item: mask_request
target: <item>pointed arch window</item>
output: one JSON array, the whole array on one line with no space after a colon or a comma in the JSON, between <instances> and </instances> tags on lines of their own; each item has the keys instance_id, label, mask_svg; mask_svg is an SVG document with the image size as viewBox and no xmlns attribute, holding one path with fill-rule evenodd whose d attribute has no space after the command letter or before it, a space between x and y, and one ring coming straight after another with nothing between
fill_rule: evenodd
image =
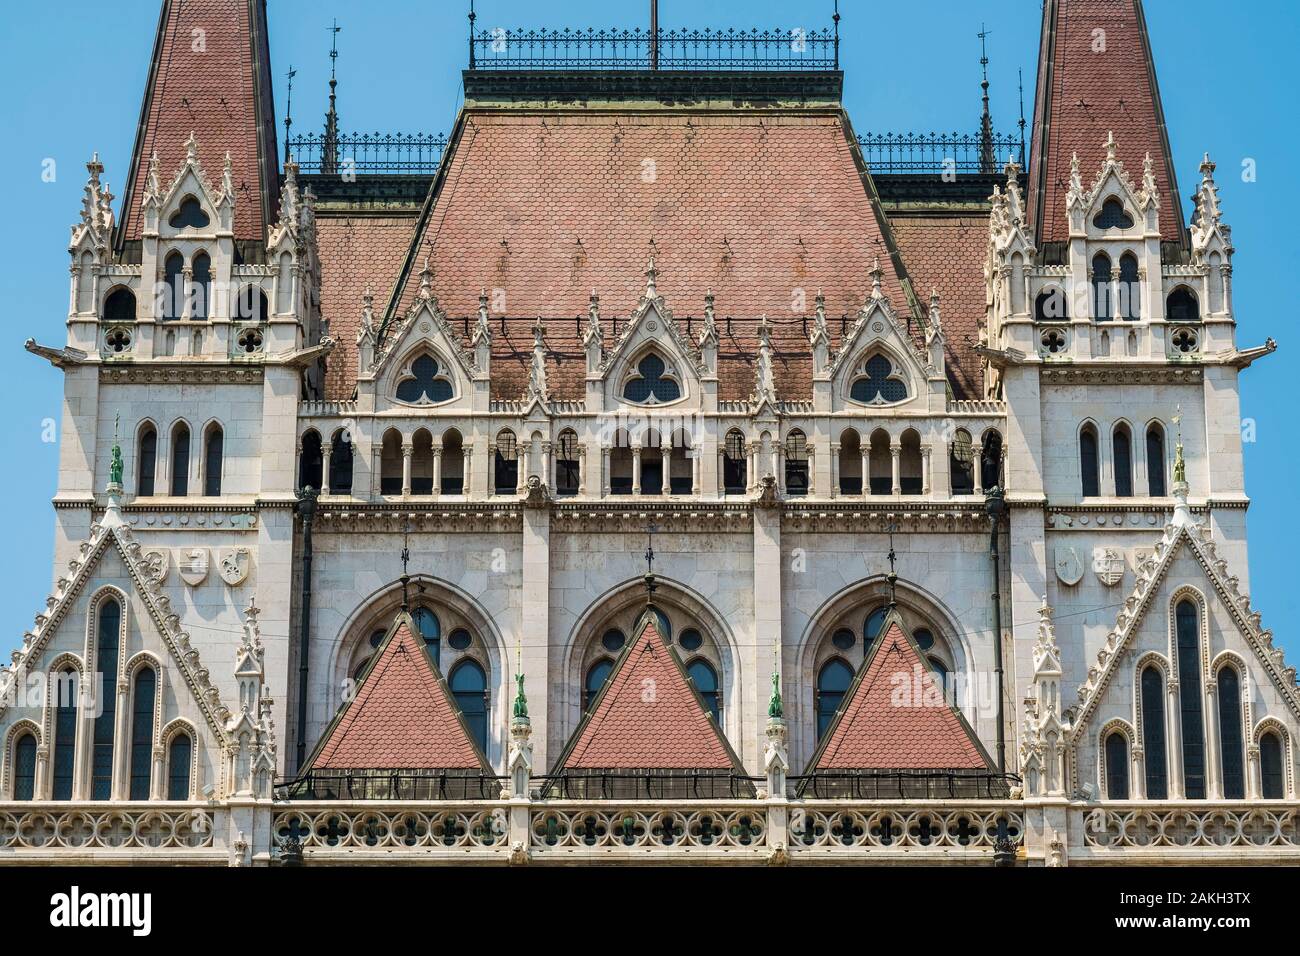
<instances>
[{"instance_id":1,"label":"pointed arch window","mask_svg":"<svg viewBox=\"0 0 1300 956\"><path fill-rule=\"evenodd\" d=\"M1068 303L1066 295L1062 287L1055 285L1045 287L1035 298L1035 321L1044 322L1069 321Z\"/></svg>"},{"instance_id":2,"label":"pointed arch window","mask_svg":"<svg viewBox=\"0 0 1300 956\"><path fill-rule=\"evenodd\" d=\"M855 401L866 404L881 404L894 403L907 399L907 385L896 373L893 363L885 355L877 354L867 359L861 367L860 376L851 384L850 397Z\"/></svg>"},{"instance_id":3,"label":"pointed arch window","mask_svg":"<svg viewBox=\"0 0 1300 956\"><path fill-rule=\"evenodd\" d=\"M576 431L567 429L560 434L557 450L556 467L556 494L562 496L572 496L578 493L580 485L579 445Z\"/></svg>"},{"instance_id":4,"label":"pointed arch window","mask_svg":"<svg viewBox=\"0 0 1300 956\"><path fill-rule=\"evenodd\" d=\"M453 428L443 433L440 472L440 493L446 495L459 495L464 493L465 488L464 471L465 461L464 444L460 432Z\"/></svg>"},{"instance_id":5,"label":"pointed arch window","mask_svg":"<svg viewBox=\"0 0 1300 956\"><path fill-rule=\"evenodd\" d=\"M1081 492L1083 497L1099 497L1100 490L1098 444L1096 431L1090 424L1081 431L1079 440L1081 480Z\"/></svg>"},{"instance_id":6,"label":"pointed arch window","mask_svg":"<svg viewBox=\"0 0 1300 956\"><path fill-rule=\"evenodd\" d=\"M1148 427L1146 435L1146 444L1148 492L1151 497L1163 497L1167 494L1164 432L1159 425L1153 424Z\"/></svg>"},{"instance_id":7,"label":"pointed arch window","mask_svg":"<svg viewBox=\"0 0 1300 956\"><path fill-rule=\"evenodd\" d=\"M453 396L452 385L443 372L437 360L429 354L422 354L411 363L409 373L398 385L396 391L397 399L404 402L420 404L434 404L449 401Z\"/></svg>"},{"instance_id":8,"label":"pointed arch window","mask_svg":"<svg viewBox=\"0 0 1300 956\"><path fill-rule=\"evenodd\" d=\"M724 445L723 477L725 494L744 494L747 489L747 459L744 435L738 430L733 429L727 433Z\"/></svg>"},{"instance_id":9,"label":"pointed arch window","mask_svg":"<svg viewBox=\"0 0 1300 956\"><path fill-rule=\"evenodd\" d=\"M1178 668L1185 796L1189 799L1204 799L1206 795L1206 769L1205 765L1198 607L1192 600L1182 600L1176 607L1175 618L1178 658Z\"/></svg>"},{"instance_id":10,"label":"pointed arch window","mask_svg":"<svg viewBox=\"0 0 1300 956\"><path fill-rule=\"evenodd\" d=\"M342 495L350 494L352 490L354 463L354 449L350 436L346 430L339 430L332 439L331 448L329 484L329 493Z\"/></svg>"},{"instance_id":11,"label":"pointed arch window","mask_svg":"<svg viewBox=\"0 0 1300 956\"><path fill-rule=\"evenodd\" d=\"M112 799L113 758L117 695L117 679L122 608L116 598L107 598L99 605L98 612L95 667L100 676L98 712L93 727L92 774L91 799L96 800Z\"/></svg>"},{"instance_id":12,"label":"pointed arch window","mask_svg":"<svg viewBox=\"0 0 1300 956\"><path fill-rule=\"evenodd\" d=\"M809 488L809 465L806 435L800 430L794 430L787 435L785 453L785 485L787 494L791 496L807 496Z\"/></svg>"},{"instance_id":13,"label":"pointed arch window","mask_svg":"<svg viewBox=\"0 0 1300 956\"><path fill-rule=\"evenodd\" d=\"M603 658L595 663L588 669L583 686L583 698L582 707L584 714L589 710L612 673L614 661L608 658Z\"/></svg>"},{"instance_id":14,"label":"pointed arch window","mask_svg":"<svg viewBox=\"0 0 1300 956\"><path fill-rule=\"evenodd\" d=\"M1164 695L1164 680L1160 669L1154 665L1148 665L1142 672L1140 679L1140 693L1143 730L1143 747L1145 766L1145 798L1152 800L1168 799Z\"/></svg>"},{"instance_id":15,"label":"pointed arch window","mask_svg":"<svg viewBox=\"0 0 1300 956\"><path fill-rule=\"evenodd\" d=\"M403 492L403 440L399 430L390 428L385 432L381 447L380 478L380 494L385 495L397 495Z\"/></svg>"},{"instance_id":16,"label":"pointed arch window","mask_svg":"<svg viewBox=\"0 0 1300 956\"><path fill-rule=\"evenodd\" d=\"M1260 736L1261 797L1265 799L1284 799L1285 795L1283 749L1281 739L1277 733L1269 730Z\"/></svg>"},{"instance_id":17,"label":"pointed arch window","mask_svg":"<svg viewBox=\"0 0 1300 956\"><path fill-rule=\"evenodd\" d=\"M482 667L472 659L464 659L452 670L449 686L464 718L469 732L481 751L487 752L487 686L486 675Z\"/></svg>"},{"instance_id":18,"label":"pointed arch window","mask_svg":"<svg viewBox=\"0 0 1300 956\"><path fill-rule=\"evenodd\" d=\"M1110 321L1113 317L1113 308L1111 300L1112 265L1110 260L1105 254L1099 253L1092 260L1093 317L1096 322L1103 322Z\"/></svg>"},{"instance_id":19,"label":"pointed arch window","mask_svg":"<svg viewBox=\"0 0 1300 956\"><path fill-rule=\"evenodd\" d=\"M435 613L427 607L419 606L412 611L411 616L416 628L418 635L422 640L429 656L435 665L440 665L441 637L441 622Z\"/></svg>"},{"instance_id":20,"label":"pointed arch window","mask_svg":"<svg viewBox=\"0 0 1300 956\"><path fill-rule=\"evenodd\" d=\"M981 477L982 487L987 490L1002 485L1002 469L1003 447L1001 434L995 430L991 430L984 435L981 448Z\"/></svg>"},{"instance_id":21,"label":"pointed arch window","mask_svg":"<svg viewBox=\"0 0 1300 956\"><path fill-rule=\"evenodd\" d=\"M1118 295L1121 316L1127 321L1138 321L1141 316L1141 284L1137 258L1131 253L1124 253L1120 260Z\"/></svg>"},{"instance_id":22,"label":"pointed arch window","mask_svg":"<svg viewBox=\"0 0 1300 956\"><path fill-rule=\"evenodd\" d=\"M1109 800L1125 800L1129 798L1128 759L1128 745L1127 738L1123 733L1116 731L1108 734L1105 743L1106 779L1106 795Z\"/></svg>"},{"instance_id":23,"label":"pointed arch window","mask_svg":"<svg viewBox=\"0 0 1300 956\"><path fill-rule=\"evenodd\" d=\"M134 322L136 318L136 298L133 292L125 286L119 286L109 293L105 301L103 313L103 322L115 324Z\"/></svg>"},{"instance_id":24,"label":"pointed arch window","mask_svg":"<svg viewBox=\"0 0 1300 956\"><path fill-rule=\"evenodd\" d=\"M853 678L853 671L846 662L839 658L833 658L822 667L818 674L816 691L815 708L818 741L822 740L830 726L848 690Z\"/></svg>"},{"instance_id":25,"label":"pointed arch window","mask_svg":"<svg viewBox=\"0 0 1300 956\"><path fill-rule=\"evenodd\" d=\"M1240 680L1237 670L1231 666L1224 666L1218 673L1218 697L1223 798L1228 799L1244 799L1245 795L1242 700Z\"/></svg>"},{"instance_id":26,"label":"pointed arch window","mask_svg":"<svg viewBox=\"0 0 1300 956\"><path fill-rule=\"evenodd\" d=\"M975 447L971 441L970 432L960 427L953 436L951 451L949 455L948 467L952 478L952 494L957 495L970 495L975 493Z\"/></svg>"},{"instance_id":27,"label":"pointed arch window","mask_svg":"<svg viewBox=\"0 0 1300 956\"><path fill-rule=\"evenodd\" d=\"M1132 458L1132 445L1130 433L1126 426L1121 425L1115 428L1112 438L1115 493L1116 497L1131 497L1133 493Z\"/></svg>"},{"instance_id":28,"label":"pointed arch window","mask_svg":"<svg viewBox=\"0 0 1300 956\"><path fill-rule=\"evenodd\" d=\"M625 400L638 404L659 404L674 401L681 397L680 385L672 378L667 376L667 365L659 355L653 352L643 357L636 367L636 376L628 380L624 387L623 396Z\"/></svg>"},{"instance_id":29,"label":"pointed arch window","mask_svg":"<svg viewBox=\"0 0 1300 956\"><path fill-rule=\"evenodd\" d=\"M156 693L156 673L152 667L143 667L135 674L132 716L130 771L130 786L129 795L131 800L147 800L150 796L153 756L154 709Z\"/></svg>"},{"instance_id":30,"label":"pointed arch window","mask_svg":"<svg viewBox=\"0 0 1300 956\"><path fill-rule=\"evenodd\" d=\"M138 497L149 497L155 494L157 458L157 432L153 426L147 425L141 432L139 442L139 449L137 457L137 487L136 492Z\"/></svg>"},{"instance_id":31,"label":"pointed arch window","mask_svg":"<svg viewBox=\"0 0 1300 956\"><path fill-rule=\"evenodd\" d=\"M259 287L252 285L246 285L237 293L233 318L237 321L263 322L269 317L269 305L266 293Z\"/></svg>"},{"instance_id":32,"label":"pointed arch window","mask_svg":"<svg viewBox=\"0 0 1300 956\"><path fill-rule=\"evenodd\" d=\"M191 789L190 785L191 767L193 745L188 733L181 732L173 735L168 748L167 800L182 801L190 799Z\"/></svg>"},{"instance_id":33,"label":"pointed arch window","mask_svg":"<svg viewBox=\"0 0 1300 956\"><path fill-rule=\"evenodd\" d=\"M188 485L190 458L190 429L182 423L176 426L172 434L171 479L171 495L175 497L185 497L188 493Z\"/></svg>"},{"instance_id":34,"label":"pointed arch window","mask_svg":"<svg viewBox=\"0 0 1300 956\"><path fill-rule=\"evenodd\" d=\"M301 441L301 448L299 460L299 491L309 488L319 491L322 485L323 454L322 441L319 433L312 429L303 434Z\"/></svg>"},{"instance_id":35,"label":"pointed arch window","mask_svg":"<svg viewBox=\"0 0 1300 956\"><path fill-rule=\"evenodd\" d=\"M687 672L717 727L721 727L722 712L721 695L717 674L711 665L702 658L696 658L687 665Z\"/></svg>"},{"instance_id":36,"label":"pointed arch window","mask_svg":"<svg viewBox=\"0 0 1300 956\"><path fill-rule=\"evenodd\" d=\"M160 313L164 321L178 320L182 314L185 294L184 275L184 257L178 252L173 252L164 260L164 283L161 291L162 299Z\"/></svg>"},{"instance_id":37,"label":"pointed arch window","mask_svg":"<svg viewBox=\"0 0 1300 956\"><path fill-rule=\"evenodd\" d=\"M869 653L877 638L881 635L888 610L884 605L872 610L864 621L863 633L864 639L864 653Z\"/></svg>"},{"instance_id":38,"label":"pointed arch window","mask_svg":"<svg viewBox=\"0 0 1300 956\"><path fill-rule=\"evenodd\" d=\"M222 490L222 477L224 446L224 433L220 426L214 423L208 427L205 437L204 458L204 495L208 497L220 497Z\"/></svg>"},{"instance_id":39,"label":"pointed arch window","mask_svg":"<svg viewBox=\"0 0 1300 956\"><path fill-rule=\"evenodd\" d=\"M55 705L52 798L56 800L73 800L76 741L78 718L79 677L75 670L67 669L55 678Z\"/></svg>"},{"instance_id":40,"label":"pointed arch window","mask_svg":"<svg viewBox=\"0 0 1300 956\"><path fill-rule=\"evenodd\" d=\"M519 463L517 445L515 435L510 430L504 430L497 435L494 462L494 488L496 494L514 494L517 488Z\"/></svg>"},{"instance_id":41,"label":"pointed arch window","mask_svg":"<svg viewBox=\"0 0 1300 956\"><path fill-rule=\"evenodd\" d=\"M1166 312L1166 320L1171 323L1183 324L1200 322L1199 303L1195 294L1185 286L1181 286L1172 291L1167 299Z\"/></svg>"},{"instance_id":42,"label":"pointed arch window","mask_svg":"<svg viewBox=\"0 0 1300 956\"><path fill-rule=\"evenodd\" d=\"M211 262L209 256L205 253L200 252L194 256L192 263L192 292L193 300L190 311L190 318L197 321L204 321L209 317L210 309L211 277Z\"/></svg>"},{"instance_id":43,"label":"pointed arch window","mask_svg":"<svg viewBox=\"0 0 1300 956\"><path fill-rule=\"evenodd\" d=\"M37 744L35 736L29 731L19 736L14 746L14 777L13 796L15 801L32 801L35 797L35 787Z\"/></svg>"}]
</instances>

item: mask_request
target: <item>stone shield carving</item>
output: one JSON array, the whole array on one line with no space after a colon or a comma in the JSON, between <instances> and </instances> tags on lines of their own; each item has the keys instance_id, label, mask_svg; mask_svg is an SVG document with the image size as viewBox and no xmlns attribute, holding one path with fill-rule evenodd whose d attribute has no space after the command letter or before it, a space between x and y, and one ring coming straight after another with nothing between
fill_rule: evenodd
<instances>
[{"instance_id":1,"label":"stone shield carving","mask_svg":"<svg viewBox=\"0 0 1300 956\"><path fill-rule=\"evenodd\" d=\"M1054 565L1057 576L1061 583L1070 586L1078 584L1084 574L1084 565L1076 548L1069 546L1059 546L1055 549L1054 558Z\"/></svg>"},{"instance_id":2,"label":"stone shield carving","mask_svg":"<svg viewBox=\"0 0 1300 956\"><path fill-rule=\"evenodd\" d=\"M147 549L142 552L142 559L146 567L158 583L164 583L169 573L171 563L170 552L166 549Z\"/></svg>"},{"instance_id":3,"label":"stone shield carving","mask_svg":"<svg viewBox=\"0 0 1300 956\"><path fill-rule=\"evenodd\" d=\"M218 572L222 580L229 586L235 586L243 582L247 577L251 569L251 554L250 549L243 547L219 548L217 552Z\"/></svg>"},{"instance_id":4,"label":"stone shield carving","mask_svg":"<svg viewBox=\"0 0 1300 956\"><path fill-rule=\"evenodd\" d=\"M197 586L205 580L209 571L209 553L207 548L197 547L180 549L177 556L178 572L185 583L191 586Z\"/></svg>"},{"instance_id":5,"label":"stone shield carving","mask_svg":"<svg viewBox=\"0 0 1300 956\"><path fill-rule=\"evenodd\" d=\"M1100 581L1108 587L1116 585L1123 579L1125 566L1124 554L1119 549L1104 547L1094 548L1093 557L1093 570Z\"/></svg>"}]
</instances>

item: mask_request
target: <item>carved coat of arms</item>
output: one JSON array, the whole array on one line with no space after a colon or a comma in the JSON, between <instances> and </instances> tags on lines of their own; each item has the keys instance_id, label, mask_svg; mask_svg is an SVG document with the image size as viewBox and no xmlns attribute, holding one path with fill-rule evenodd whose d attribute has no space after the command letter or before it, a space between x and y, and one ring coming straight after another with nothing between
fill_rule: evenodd
<instances>
[{"instance_id":1,"label":"carved coat of arms","mask_svg":"<svg viewBox=\"0 0 1300 956\"><path fill-rule=\"evenodd\" d=\"M1093 557L1093 570L1100 581L1108 587L1118 584L1124 576L1125 562L1123 553L1119 549L1104 547L1094 548Z\"/></svg>"},{"instance_id":2,"label":"carved coat of arms","mask_svg":"<svg viewBox=\"0 0 1300 956\"><path fill-rule=\"evenodd\" d=\"M178 572L185 583L191 586L196 586L200 584L206 579L209 569L209 553L207 548L199 547L180 549L177 556Z\"/></svg>"},{"instance_id":3,"label":"carved coat of arms","mask_svg":"<svg viewBox=\"0 0 1300 956\"><path fill-rule=\"evenodd\" d=\"M219 548L217 552L218 572L222 580L229 586L235 586L243 582L247 577L251 568L251 553L249 548L243 547Z\"/></svg>"},{"instance_id":4,"label":"carved coat of arms","mask_svg":"<svg viewBox=\"0 0 1300 956\"><path fill-rule=\"evenodd\" d=\"M141 556L146 567L158 583L164 583L170 570L170 552L166 549L156 548L144 550Z\"/></svg>"},{"instance_id":5,"label":"carved coat of arms","mask_svg":"<svg viewBox=\"0 0 1300 956\"><path fill-rule=\"evenodd\" d=\"M1071 586L1078 584L1084 574L1084 566L1077 549L1071 546L1057 546L1054 553L1054 566L1058 578L1064 585Z\"/></svg>"}]
</instances>

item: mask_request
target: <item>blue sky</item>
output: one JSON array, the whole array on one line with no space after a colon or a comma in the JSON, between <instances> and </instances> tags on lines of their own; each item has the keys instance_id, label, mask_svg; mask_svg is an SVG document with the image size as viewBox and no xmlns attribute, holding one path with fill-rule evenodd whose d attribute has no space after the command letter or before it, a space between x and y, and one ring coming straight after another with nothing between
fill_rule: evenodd
<instances>
[{"instance_id":1,"label":"blue sky","mask_svg":"<svg viewBox=\"0 0 1300 956\"><path fill-rule=\"evenodd\" d=\"M11 451L0 472L11 544L0 550L0 648L17 645L50 588L57 445L43 441L43 421L60 419L62 374L22 350L25 338L62 345L68 297L67 227L77 218L86 158L97 149L116 192L125 178L157 17L157 0L127 0L113 5L67 0L61 3L12 4L0 42L0 74L6 147L0 154L7 226L0 235L6 315L0 330L0 395L10 413L0 418L0 441ZM1284 382L1298 342L1273 303L1291 301L1293 231L1299 219L1294 167L1300 148L1293 100L1295 51L1300 34L1300 4L1260 0L1236 8L1207 0L1147 0L1147 13L1181 192L1190 194L1204 150L1218 160L1222 205L1237 248L1233 280L1240 346L1277 338L1280 350L1242 375L1242 415L1254 421L1256 440L1246 446L1253 599L1294 663L1300 656L1300 640L1290 626L1300 608L1300 589L1289 582L1297 522L1292 475L1299 435ZM1025 70L1027 116L1031 114L1040 21L1039 3L924 0L894 4L843 0L841 29L846 103L857 131L975 130L979 119L979 28L988 24L994 123L1000 131L1012 132L1017 114L1016 69ZM285 71L293 64L296 130L319 130L325 106L330 20L340 21L339 110L346 130L446 131L460 102L460 71L466 63L466 3L393 0L375 3L269 0L277 120L283 120ZM661 0L662 27L816 27L830 25L831 0ZM646 24L648 2L478 0L478 27L630 27ZM1240 170L1244 159L1255 160L1257 181L1242 182ZM55 182L42 181L43 163L57 162Z\"/></svg>"}]
</instances>

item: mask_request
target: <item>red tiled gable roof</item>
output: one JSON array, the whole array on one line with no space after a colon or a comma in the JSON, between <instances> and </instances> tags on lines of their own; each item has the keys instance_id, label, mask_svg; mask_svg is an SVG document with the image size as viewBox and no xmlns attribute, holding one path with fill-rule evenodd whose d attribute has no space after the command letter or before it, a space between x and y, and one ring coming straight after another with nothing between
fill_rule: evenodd
<instances>
[{"instance_id":1,"label":"red tiled gable roof","mask_svg":"<svg viewBox=\"0 0 1300 956\"><path fill-rule=\"evenodd\" d=\"M934 674L922 660L915 646L894 620L885 632L849 692L849 697L816 759L814 770L910 770L989 769L983 752L945 698Z\"/></svg>"},{"instance_id":2,"label":"red tiled gable roof","mask_svg":"<svg viewBox=\"0 0 1300 956\"><path fill-rule=\"evenodd\" d=\"M919 298L927 300L931 290L937 290L941 297L941 319L945 337L945 365L954 394L957 399L978 399L983 397L983 371L980 358L974 351L985 314L986 291L983 270L988 240L988 216L964 212L950 216L894 214L890 216L891 228Z\"/></svg>"},{"instance_id":3,"label":"red tiled gable roof","mask_svg":"<svg viewBox=\"0 0 1300 956\"><path fill-rule=\"evenodd\" d=\"M335 400L351 398L355 389L357 374L356 338L360 327L362 296L369 283L378 310L387 301L410 245L417 218L414 212L408 215L376 216L338 216L321 212L315 220L320 268L320 303L322 315L329 323L330 334L336 344L328 359L325 385L326 397Z\"/></svg>"},{"instance_id":4,"label":"red tiled gable roof","mask_svg":"<svg viewBox=\"0 0 1300 956\"><path fill-rule=\"evenodd\" d=\"M637 640L622 655L588 718L578 727L576 739L566 751L559 770L596 770L678 769L735 770L737 762L696 695L684 673L651 620L647 619Z\"/></svg>"},{"instance_id":5,"label":"red tiled gable roof","mask_svg":"<svg viewBox=\"0 0 1300 956\"><path fill-rule=\"evenodd\" d=\"M792 110L760 114L660 111L601 113L469 110L407 269L398 309L404 312L414 302L424 256L429 255L433 290L452 319L477 315L479 289L503 290L508 333L494 336L493 397L519 398L525 389L534 318L546 318L553 390L559 398L582 398L584 369L574 317L587 315L590 291L600 294L602 318L627 320L643 292L651 239L657 252L658 290L684 330L687 315L702 316L705 293L713 289L718 317L736 317L720 345L720 394L723 399L744 398L752 392L758 316L766 313L775 325L777 388L782 399L811 399L811 355L800 319L813 314L815 293L824 291L828 316L856 315L870 293L872 261L881 261L883 290L901 316L910 308L840 115L835 110Z\"/></svg>"},{"instance_id":6,"label":"red tiled gable roof","mask_svg":"<svg viewBox=\"0 0 1300 956\"><path fill-rule=\"evenodd\" d=\"M426 652L414 636L405 618L393 634L382 644L356 695L327 733L327 737L310 764L310 769L481 769L482 762Z\"/></svg>"},{"instance_id":7,"label":"red tiled gable roof","mask_svg":"<svg viewBox=\"0 0 1300 956\"><path fill-rule=\"evenodd\" d=\"M120 240L140 240L142 233L141 207L151 155L157 150L165 185L185 158L187 141L192 131L198 143L199 157L211 183L219 183L227 150L230 154L236 191L234 238L244 240L264 240L268 215L274 214L278 197L277 154L264 0L164 0L124 202Z\"/></svg>"},{"instance_id":8,"label":"red tiled gable roof","mask_svg":"<svg viewBox=\"0 0 1300 956\"><path fill-rule=\"evenodd\" d=\"M1028 214L1037 225L1038 243L1068 240L1066 203L1072 154L1078 152L1085 186L1090 186L1105 157L1107 134L1113 131L1121 161L1135 183L1140 181L1145 154L1152 155L1159 194L1162 238L1167 241L1183 241L1184 225L1141 0L1047 0L1045 5L1029 179ZM1104 31L1105 51L1094 50L1101 35L1094 31Z\"/></svg>"}]
</instances>

